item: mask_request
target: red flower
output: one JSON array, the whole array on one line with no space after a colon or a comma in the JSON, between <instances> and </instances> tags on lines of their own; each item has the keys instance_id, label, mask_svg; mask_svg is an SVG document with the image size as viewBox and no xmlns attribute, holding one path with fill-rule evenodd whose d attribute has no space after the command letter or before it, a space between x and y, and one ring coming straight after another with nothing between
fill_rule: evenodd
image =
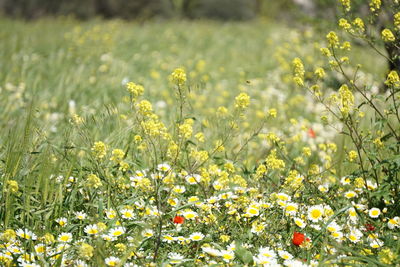
<instances>
[{"instance_id":1,"label":"red flower","mask_svg":"<svg viewBox=\"0 0 400 267\"><path fill-rule=\"evenodd\" d=\"M365 227L367 231L374 231L375 229L375 227L371 224L367 223L366 225L365 223Z\"/></svg>"},{"instance_id":2,"label":"red flower","mask_svg":"<svg viewBox=\"0 0 400 267\"><path fill-rule=\"evenodd\" d=\"M308 134L310 138L316 138L316 135L313 129L311 127L308 131Z\"/></svg>"},{"instance_id":3,"label":"red flower","mask_svg":"<svg viewBox=\"0 0 400 267\"><path fill-rule=\"evenodd\" d=\"M304 241L309 241L309 238L306 238L304 234L298 232L294 232L292 242L294 245L298 246L302 245Z\"/></svg>"},{"instance_id":4,"label":"red flower","mask_svg":"<svg viewBox=\"0 0 400 267\"><path fill-rule=\"evenodd\" d=\"M175 216L173 220L174 223L177 224L183 224L185 219L183 216Z\"/></svg>"}]
</instances>

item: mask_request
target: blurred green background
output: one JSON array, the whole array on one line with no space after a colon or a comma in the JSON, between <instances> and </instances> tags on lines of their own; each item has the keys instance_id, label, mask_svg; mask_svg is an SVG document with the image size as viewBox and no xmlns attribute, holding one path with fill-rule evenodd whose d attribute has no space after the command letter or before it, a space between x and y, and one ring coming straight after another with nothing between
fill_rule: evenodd
<instances>
[{"instance_id":1,"label":"blurred green background","mask_svg":"<svg viewBox=\"0 0 400 267\"><path fill-rule=\"evenodd\" d=\"M153 18L185 18L194 19L207 18L223 20L248 20L259 16L274 19L296 19L300 16L309 17L331 17L335 16L336 12L335 8L337 0L55 0L0 0L0 11L5 15L9 16L29 19L33 19L45 16L72 15L78 18L85 19L95 16L107 18L117 18L141 20Z\"/></svg>"}]
</instances>

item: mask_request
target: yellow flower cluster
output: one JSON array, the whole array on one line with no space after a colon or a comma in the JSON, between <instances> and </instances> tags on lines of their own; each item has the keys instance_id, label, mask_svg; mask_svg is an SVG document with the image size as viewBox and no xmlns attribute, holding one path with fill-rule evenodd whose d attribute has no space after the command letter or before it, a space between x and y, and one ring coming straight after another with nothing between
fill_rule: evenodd
<instances>
[{"instance_id":1,"label":"yellow flower cluster","mask_svg":"<svg viewBox=\"0 0 400 267\"><path fill-rule=\"evenodd\" d=\"M300 58L295 58L292 62L294 77L293 79L295 83L299 86L303 86L304 84L304 77L305 71L303 63Z\"/></svg>"},{"instance_id":2,"label":"yellow flower cluster","mask_svg":"<svg viewBox=\"0 0 400 267\"><path fill-rule=\"evenodd\" d=\"M96 158L101 159L106 155L107 148L105 144L103 142L99 141L97 142L95 142L91 150Z\"/></svg>"},{"instance_id":3,"label":"yellow flower cluster","mask_svg":"<svg viewBox=\"0 0 400 267\"><path fill-rule=\"evenodd\" d=\"M382 40L386 42L394 42L396 39L393 33L390 29L384 29L381 34L382 36Z\"/></svg>"},{"instance_id":4,"label":"yellow flower cluster","mask_svg":"<svg viewBox=\"0 0 400 267\"><path fill-rule=\"evenodd\" d=\"M266 159L266 164L268 169L275 170L283 169L285 166L285 162L277 157L277 153L276 149L273 149L270 153Z\"/></svg>"},{"instance_id":5,"label":"yellow flower cluster","mask_svg":"<svg viewBox=\"0 0 400 267\"><path fill-rule=\"evenodd\" d=\"M103 185L102 184L102 183L100 179L97 175L93 174L89 174L87 177L87 186L95 188L97 188Z\"/></svg>"},{"instance_id":6,"label":"yellow flower cluster","mask_svg":"<svg viewBox=\"0 0 400 267\"><path fill-rule=\"evenodd\" d=\"M371 11L374 12L378 11L380 9L381 5L381 0L371 0L369 4L370 8Z\"/></svg>"},{"instance_id":7,"label":"yellow flower cluster","mask_svg":"<svg viewBox=\"0 0 400 267\"><path fill-rule=\"evenodd\" d=\"M326 36L329 46L334 48L338 46L339 44L339 38L335 32L334 31L330 31L332 32L329 32L327 36Z\"/></svg>"},{"instance_id":8,"label":"yellow flower cluster","mask_svg":"<svg viewBox=\"0 0 400 267\"><path fill-rule=\"evenodd\" d=\"M398 74L395 70L391 70L386 79L385 84L389 86L393 86L397 87L400 86L400 79Z\"/></svg>"},{"instance_id":9,"label":"yellow flower cluster","mask_svg":"<svg viewBox=\"0 0 400 267\"><path fill-rule=\"evenodd\" d=\"M180 86L184 85L187 79L185 71L183 68L176 68L171 75L171 78L172 82L179 86Z\"/></svg>"},{"instance_id":10,"label":"yellow flower cluster","mask_svg":"<svg viewBox=\"0 0 400 267\"><path fill-rule=\"evenodd\" d=\"M244 109L248 107L250 103L250 97L245 93L240 93L235 99L235 107L237 108Z\"/></svg>"},{"instance_id":11,"label":"yellow flower cluster","mask_svg":"<svg viewBox=\"0 0 400 267\"><path fill-rule=\"evenodd\" d=\"M360 18L355 18L353 21L353 25L357 27L360 32L364 32L365 30L365 26L364 21Z\"/></svg>"},{"instance_id":12,"label":"yellow flower cluster","mask_svg":"<svg viewBox=\"0 0 400 267\"><path fill-rule=\"evenodd\" d=\"M343 7L346 11L349 11L351 7L351 3L350 0L340 0L341 3Z\"/></svg>"},{"instance_id":13,"label":"yellow flower cluster","mask_svg":"<svg viewBox=\"0 0 400 267\"><path fill-rule=\"evenodd\" d=\"M399 12L395 14L394 17L394 24L397 29L400 29L400 12Z\"/></svg>"},{"instance_id":14,"label":"yellow flower cluster","mask_svg":"<svg viewBox=\"0 0 400 267\"><path fill-rule=\"evenodd\" d=\"M152 114L152 105L149 101L145 100L141 100L137 105L138 110L140 114L144 116L148 116Z\"/></svg>"},{"instance_id":15,"label":"yellow flower cluster","mask_svg":"<svg viewBox=\"0 0 400 267\"><path fill-rule=\"evenodd\" d=\"M179 127L179 132L180 136L185 137L183 138L188 139L192 136L193 130L193 123L194 123L193 119L186 119L183 124L182 123Z\"/></svg>"},{"instance_id":16,"label":"yellow flower cluster","mask_svg":"<svg viewBox=\"0 0 400 267\"><path fill-rule=\"evenodd\" d=\"M142 85L138 85L138 84L132 82L128 82L126 85L127 90L131 93L131 94L134 99L140 96L144 93L144 87Z\"/></svg>"},{"instance_id":17,"label":"yellow flower cluster","mask_svg":"<svg viewBox=\"0 0 400 267\"><path fill-rule=\"evenodd\" d=\"M17 193L19 189L19 186L17 181L13 180L8 180L7 183L7 191L13 193Z\"/></svg>"},{"instance_id":18,"label":"yellow flower cluster","mask_svg":"<svg viewBox=\"0 0 400 267\"><path fill-rule=\"evenodd\" d=\"M354 104L354 96L352 92L350 91L349 87L345 84L341 86L339 90L339 98L341 103L341 107L340 109L342 113L342 114L346 116L351 110Z\"/></svg>"}]
</instances>

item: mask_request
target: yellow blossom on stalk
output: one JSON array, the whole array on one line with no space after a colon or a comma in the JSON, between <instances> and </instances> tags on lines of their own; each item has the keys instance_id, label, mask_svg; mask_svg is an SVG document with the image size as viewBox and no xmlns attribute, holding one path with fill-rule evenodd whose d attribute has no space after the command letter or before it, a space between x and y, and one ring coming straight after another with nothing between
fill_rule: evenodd
<instances>
[{"instance_id":1,"label":"yellow blossom on stalk","mask_svg":"<svg viewBox=\"0 0 400 267\"><path fill-rule=\"evenodd\" d=\"M339 98L341 103L341 107L340 109L343 115L348 115L348 114L351 110L354 104L354 96L346 84L345 84L341 86L339 90Z\"/></svg>"},{"instance_id":2,"label":"yellow blossom on stalk","mask_svg":"<svg viewBox=\"0 0 400 267\"><path fill-rule=\"evenodd\" d=\"M193 127L192 127L194 122L193 119L185 119L184 123L179 126L179 134L183 137L187 139L189 139L192 135L193 131Z\"/></svg>"},{"instance_id":3,"label":"yellow blossom on stalk","mask_svg":"<svg viewBox=\"0 0 400 267\"><path fill-rule=\"evenodd\" d=\"M250 103L250 97L245 93L240 93L235 99L235 107L237 108L244 109L248 107Z\"/></svg>"},{"instance_id":4,"label":"yellow blossom on stalk","mask_svg":"<svg viewBox=\"0 0 400 267\"><path fill-rule=\"evenodd\" d=\"M94 248L90 245L86 243L82 243L78 250L79 256L85 259L90 259L93 255Z\"/></svg>"},{"instance_id":5,"label":"yellow blossom on stalk","mask_svg":"<svg viewBox=\"0 0 400 267\"><path fill-rule=\"evenodd\" d=\"M295 58L292 62L294 77L293 79L295 83L299 86L303 86L304 84L304 77L305 71L303 63L300 58Z\"/></svg>"},{"instance_id":6,"label":"yellow blossom on stalk","mask_svg":"<svg viewBox=\"0 0 400 267\"><path fill-rule=\"evenodd\" d=\"M134 98L135 98L142 95L144 92L144 87L141 85L136 84L132 82L128 82L126 85L127 90L131 93Z\"/></svg>"},{"instance_id":7,"label":"yellow blossom on stalk","mask_svg":"<svg viewBox=\"0 0 400 267\"><path fill-rule=\"evenodd\" d=\"M360 18L355 18L352 23L357 27L360 32L364 32L365 30L365 25L362 19Z\"/></svg>"},{"instance_id":8,"label":"yellow blossom on stalk","mask_svg":"<svg viewBox=\"0 0 400 267\"><path fill-rule=\"evenodd\" d=\"M394 24L399 30L400 28L400 12L399 12L395 14L394 17Z\"/></svg>"},{"instance_id":9,"label":"yellow blossom on stalk","mask_svg":"<svg viewBox=\"0 0 400 267\"><path fill-rule=\"evenodd\" d=\"M371 12L375 12L379 10L381 6L381 0L371 0L369 4Z\"/></svg>"},{"instance_id":10,"label":"yellow blossom on stalk","mask_svg":"<svg viewBox=\"0 0 400 267\"><path fill-rule=\"evenodd\" d=\"M84 119L80 116L77 114L73 114L71 120L73 124L78 125L82 124L84 121Z\"/></svg>"},{"instance_id":11,"label":"yellow blossom on stalk","mask_svg":"<svg viewBox=\"0 0 400 267\"><path fill-rule=\"evenodd\" d=\"M330 57L331 55L331 53L329 49L327 48L321 48L320 50L322 54L323 55L327 57Z\"/></svg>"},{"instance_id":12,"label":"yellow blossom on stalk","mask_svg":"<svg viewBox=\"0 0 400 267\"><path fill-rule=\"evenodd\" d=\"M11 229L8 229L4 231L0 236L0 240L5 241L7 242L16 238L16 233L15 231Z\"/></svg>"},{"instance_id":13,"label":"yellow blossom on stalk","mask_svg":"<svg viewBox=\"0 0 400 267\"><path fill-rule=\"evenodd\" d=\"M384 264L390 265L394 263L394 262L397 258L397 255L388 248L384 248L386 249L382 249L378 254L379 261L383 263Z\"/></svg>"},{"instance_id":14,"label":"yellow blossom on stalk","mask_svg":"<svg viewBox=\"0 0 400 267\"><path fill-rule=\"evenodd\" d=\"M277 110L275 108L271 108L271 110L270 108L268 112L269 116L270 116L274 118L276 118L277 114Z\"/></svg>"},{"instance_id":15,"label":"yellow blossom on stalk","mask_svg":"<svg viewBox=\"0 0 400 267\"><path fill-rule=\"evenodd\" d=\"M141 100L137 105L138 110L141 115L146 116L151 115L152 113L152 105L149 101L145 100Z\"/></svg>"},{"instance_id":16,"label":"yellow blossom on stalk","mask_svg":"<svg viewBox=\"0 0 400 267\"><path fill-rule=\"evenodd\" d=\"M222 106L221 106L217 108L217 115L223 117L228 114L228 109L226 107Z\"/></svg>"},{"instance_id":17,"label":"yellow blossom on stalk","mask_svg":"<svg viewBox=\"0 0 400 267\"><path fill-rule=\"evenodd\" d=\"M111 160L117 163L121 162L121 161L123 158L125 154L123 150L119 149L115 149L112 151L112 155Z\"/></svg>"},{"instance_id":18,"label":"yellow blossom on stalk","mask_svg":"<svg viewBox=\"0 0 400 267\"><path fill-rule=\"evenodd\" d=\"M347 42L343 42L341 47L339 47L343 50L349 50L347 51L351 50L351 46L350 42L346 41Z\"/></svg>"},{"instance_id":19,"label":"yellow blossom on stalk","mask_svg":"<svg viewBox=\"0 0 400 267\"><path fill-rule=\"evenodd\" d=\"M340 0L340 1L342 5L345 10L345 11L349 11L351 7L351 3L350 0Z\"/></svg>"},{"instance_id":20,"label":"yellow blossom on stalk","mask_svg":"<svg viewBox=\"0 0 400 267\"><path fill-rule=\"evenodd\" d=\"M185 71L183 68L176 68L171 75L171 78L172 82L179 86L180 86L184 85L187 79Z\"/></svg>"},{"instance_id":21,"label":"yellow blossom on stalk","mask_svg":"<svg viewBox=\"0 0 400 267\"><path fill-rule=\"evenodd\" d=\"M90 187L97 188L103 185L102 184L102 183L100 179L97 175L93 174L89 174L87 177L87 185Z\"/></svg>"},{"instance_id":22,"label":"yellow blossom on stalk","mask_svg":"<svg viewBox=\"0 0 400 267\"><path fill-rule=\"evenodd\" d=\"M195 133L195 137L199 142L203 143L205 140L205 138L204 133L200 132L196 134Z\"/></svg>"},{"instance_id":23,"label":"yellow blossom on stalk","mask_svg":"<svg viewBox=\"0 0 400 267\"><path fill-rule=\"evenodd\" d=\"M278 158L277 158L276 154L277 152L275 148L274 150L272 150L266 159L266 164L269 170L270 169L274 170L277 169L283 169L285 166L285 162L282 160Z\"/></svg>"},{"instance_id":24,"label":"yellow blossom on stalk","mask_svg":"<svg viewBox=\"0 0 400 267\"><path fill-rule=\"evenodd\" d=\"M329 46L335 48L333 47L337 47L339 44L339 37L337 35L334 31L330 31L332 32L329 32L327 36L326 36Z\"/></svg>"},{"instance_id":25,"label":"yellow blossom on stalk","mask_svg":"<svg viewBox=\"0 0 400 267\"><path fill-rule=\"evenodd\" d=\"M106 146L103 142L99 141L97 142L95 142L91 149L93 153L96 158L102 159L106 154L107 147Z\"/></svg>"},{"instance_id":26,"label":"yellow blossom on stalk","mask_svg":"<svg viewBox=\"0 0 400 267\"><path fill-rule=\"evenodd\" d=\"M397 87L400 86L400 79L398 73L394 70L392 70L388 75L386 80L385 83L385 84L389 86L393 86Z\"/></svg>"},{"instance_id":27,"label":"yellow blossom on stalk","mask_svg":"<svg viewBox=\"0 0 400 267\"><path fill-rule=\"evenodd\" d=\"M348 159L351 163L352 162L358 158L358 155L356 151L352 150L353 151L349 151L348 154Z\"/></svg>"},{"instance_id":28,"label":"yellow blossom on stalk","mask_svg":"<svg viewBox=\"0 0 400 267\"><path fill-rule=\"evenodd\" d=\"M314 72L314 73L317 77L321 79L325 76L325 72L324 69L319 67L320 68L316 68Z\"/></svg>"},{"instance_id":29,"label":"yellow blossom on stalk","mask_svg":"<svg viewBox=\"0 0 400 267\"><path fill-rule=\"evenodd\" d=\"M340 27L345 30L348 31L351 29L351 25L346 19L342 18L339 21L339 27Z\"/></svg>"},{"instance_id":30,"label":"yellow blossom on stalk","mask_svg":"<svg viewBox=\"0 0 400 267\"><path fill-rule=\"evenodd\" d=\"M396 39L393 33L390 29L384 29L381 34L382 36L382 40L386 42L394 42Z\"/></svg>"},{"instance_id":31,"label":"yellow blossom on stalk","mask_svg":"<svg viewBox=\"0 0 400 267\"><path fill-rule=\"evenodd\" d=\"M8 180L7 183L7 191L11 192L12 193L17 193L19 189L18 182L14 180Z\"/></svg>"}]
</instances>

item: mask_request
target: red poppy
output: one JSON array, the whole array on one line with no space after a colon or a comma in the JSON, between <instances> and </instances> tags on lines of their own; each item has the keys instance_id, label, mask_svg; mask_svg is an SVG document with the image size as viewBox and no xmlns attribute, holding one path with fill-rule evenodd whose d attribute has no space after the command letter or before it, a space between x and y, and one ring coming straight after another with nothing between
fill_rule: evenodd
<instances>
[{"instance_id":1,"label":"red poppy","mask_svg":"<svg viewBox=\"0 0 400 267\"><path fill-rule=\"evenodd\" d=\"M309 241L309 238L306 238L304 234L298 232L294 232L292 242L294 245L298 246L302 245L304 241Z\"/></svg>"},{"instance_id":2,"label":"red poppy","mask_svg":"<svg viewBox=\"0 0 400 267\"><path fill-rule=\"evenodd\" d=\"M183 216L175 216L173 220L174 223L177 224L183 224L185 219Z\"/></svg>"},{"instance_id":3,"label":"red poppy","mask_svg":"<svg viewBox=\"0 0 400 267\"><path fill-rule=\"evenodd\" d=\"M316 138L316 135L313 129L311 127L308 131L308 134L310 138Z\"/></svg>"},{"instance_id":4,"label":"red poppy","mask_svg":"<svg viewBox=\"0 0 400 267\"><path fill-rule=\"evenodd\" d=\"M374 231L375 229L375 227L371 224L367 223L366 225L365 223L365 227L367 231Z\"/></svg>"}]
</instances>

